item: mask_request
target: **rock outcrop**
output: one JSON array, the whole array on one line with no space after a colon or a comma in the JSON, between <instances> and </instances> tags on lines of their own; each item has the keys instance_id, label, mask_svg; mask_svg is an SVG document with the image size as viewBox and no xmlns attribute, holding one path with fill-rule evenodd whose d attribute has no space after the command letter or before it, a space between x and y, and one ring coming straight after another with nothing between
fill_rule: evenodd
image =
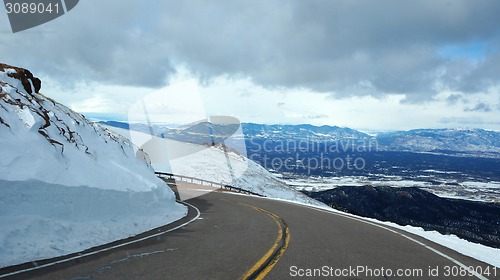
<instances>
[{"instance_id":1,"label":"rock outcrop","mask_svg":"<svg viewBox=\"0 0 500 280\"><path fill-rule=\"evenodd\" d=\"M41 80L33 75L29 70L0 63L0 71L6 72L8 76L17 79L21 81L24 88L30 94L34 92L39 94L41 87Z\"/></svg>"}]
</instances>

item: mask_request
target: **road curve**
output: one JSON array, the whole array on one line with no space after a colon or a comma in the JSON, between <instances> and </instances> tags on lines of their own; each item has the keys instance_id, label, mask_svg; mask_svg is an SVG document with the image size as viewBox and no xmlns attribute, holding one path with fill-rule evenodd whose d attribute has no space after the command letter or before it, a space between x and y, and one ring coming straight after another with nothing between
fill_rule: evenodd
<instances>
[{"instance_id":1,"label":"road curve","mask_svg":"<svg viewBox=\"0 0 500 280\"><path fill-rule=\"evenodd\" d=\"M188 191L195 195L187 201L202 213L195 221L170 232L158 234L162 229L154 230L147 234L156 236L133 243L47 267L14 275L6 279L71 279L75 280L90 279L241 279L246 276L253 278L264 276L268 279L294 279L314 275L324 279L365 279L500 279L500 270L419 237L393 229L387 229L344 216L284 202L221 192L209 192L192 188ZM467 274L463 277L451 277L460 275L459 264L475 267L477 271L489 269L490 275L482 278ZM196 211L191 209L189 219L196 218ZM405 278L396 273L408 274ZM428 275L437 272L438 276Z\"/></svg>"}]
</instances>

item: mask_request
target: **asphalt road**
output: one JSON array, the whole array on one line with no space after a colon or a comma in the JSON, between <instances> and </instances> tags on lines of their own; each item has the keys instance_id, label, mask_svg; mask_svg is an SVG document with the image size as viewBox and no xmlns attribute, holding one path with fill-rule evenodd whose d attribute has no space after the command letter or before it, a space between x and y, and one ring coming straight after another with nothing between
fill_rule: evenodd
<instances>
[{"instance_id":1,"label":"asphalt road","mask_svg":"<svg viewBox=\"0 0 500 280\"><path fill-rule=\"evenodd\" d=\"M312 274L321 279L478 279L475 275L458 276L465 273L458 265L473 266L477 271L490 272L482 279L500 279L500 268L495 268L413 235L392 229L388 229L338 214L334 214L298 205L255 197L219 192L209 192L190 185L180 189L181 197L188 198L187 202L200 210L199 218L197 209L191 208L187 218L174 224L146 233L138 238L153 234L157 236L127 245L66 262L10 276L9 279L225 279L257 278L265 276L266 279L295 279ZM161 233L190 220L194 221L171 232ZM437 273L436 278L428 273ZM0 274L7 272L0 269Z\"/></svg>"}]
</instances>

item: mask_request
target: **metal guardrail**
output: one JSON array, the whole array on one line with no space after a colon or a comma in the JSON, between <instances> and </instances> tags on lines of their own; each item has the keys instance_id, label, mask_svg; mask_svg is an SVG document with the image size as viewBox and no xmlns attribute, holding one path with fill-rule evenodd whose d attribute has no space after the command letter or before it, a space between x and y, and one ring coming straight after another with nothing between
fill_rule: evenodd
<instances>
[{"instance_id":1,"label":"metal guardrail","mask_svg":"<svg viewBox=\"0 0 500 280\"><path fill-rule=\"evenodd\" d=\"M209 186L213 187L217 187L223 189L234 191L241 193L249 194L263 197L265 196L254 192L243 189L229 185L216 182L197 178L183 175L179 175L170 173L162 172L155 172L156 175L161 178L165 178L161 176L163 176L167 177L167 179L183 181L190 183Z\"/></svg>"}]
</instances>

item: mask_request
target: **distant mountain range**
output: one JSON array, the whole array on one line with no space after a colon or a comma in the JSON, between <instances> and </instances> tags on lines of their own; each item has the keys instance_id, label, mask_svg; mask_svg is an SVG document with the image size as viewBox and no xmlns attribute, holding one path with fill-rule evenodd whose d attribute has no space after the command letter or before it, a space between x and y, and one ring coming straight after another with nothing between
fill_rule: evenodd
<instances>
[{"instance_id":1,"label":"distant mountain range","mask_svg":"<svg viewBox=\"0 0 500 280\"><path fill-rule=\"evenodd\" d=\"M250 138L261 138L278 140L276 139L296 140L319 141L338 141L346 139L369 139L372 137L365 133L353 129L335 126L314 126L309 124L291 125L267 125L251 123L242 123L241 126L245 137Z\"/></svg>"},{"instance_id":2,"label":"distant mountain range","mask_svg":"<svg viewBox=\"0 0 500 280\"><path fill-rule=\"evenodd\" d=\"M369 141L377 145L377 150L388 151L427 152L445 154L490 157L500 157L500 132L491 131L480 129L419 129L404 131L385 132L374 136L350 128L334 126L315 126L307 124L295 125L270 125L250 123L242 123L239 133L234 134L240 128L238 125L216 124L201 122L188 127L172 128L162 125L152 125L153 133L158 136L175 140L200 144L219 143L232 135L232 139L244 137L248 141L300 141L329 143L334 142L351 145L361 145ZM103 124L124 128L129 128L150 134L151 128L144 124L129 124L121 122L108 121Z\"/></svg>"},{"instance_id":3,"label":"distant mountain range","mask_svg":"<svg viewBox=\"0 0 500 280\"><path fill-rule=\"evenodd\" d=\"M418 152L437 151L451 151L500 153L500 132L490 131L479 129L415 129L417 130L389 132L377 135L377 140L380 145L390 150L414 151Z\"/></svg>"}]
</instances>

